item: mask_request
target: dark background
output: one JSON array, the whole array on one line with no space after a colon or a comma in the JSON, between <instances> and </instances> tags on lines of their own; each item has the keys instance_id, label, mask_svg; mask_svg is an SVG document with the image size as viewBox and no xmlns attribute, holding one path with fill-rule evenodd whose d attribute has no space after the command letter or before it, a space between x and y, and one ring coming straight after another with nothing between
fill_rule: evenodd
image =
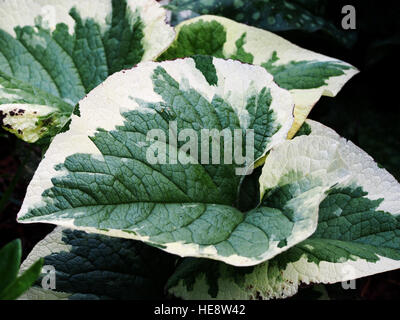
<instances>
[{"instance_id":1,"label":"dark background","mask_svg":"<svg viewBox=\"0 0 400 320\"><path fill-rule=\"evenodd\" d=\"M291 41L305 48L346 61L357 67L362 72L349 81L336 98L323 97L310 114L310 118L318 121L330 127L362 148L400 181L400 110L398 101L400 92L399 78L400 40L400 3L393 1L340 1L307 1L293 0L294 3L303 3L306 9L334 25L348 41L344 42L322 31L310 32L299 30L274 31ZM16 216L25 194L27 186L41 158L41 151L40 147L22 142L0 128L0 247L16 238L21 238L23 246L23 259L28 254L35 244L54 228L50 225L40 224L23 225L16 223ZM328 295L332 299L400 299L400 270L357 279L355 290L343 290L340 284L321 286L317 287ZM353 4L356 9L356 30L344 31L341 27L342 14L340 9L347 4ZM312 299L318 296L313 287L306 287L294 299Z\"/></svg>"}]
</instances>

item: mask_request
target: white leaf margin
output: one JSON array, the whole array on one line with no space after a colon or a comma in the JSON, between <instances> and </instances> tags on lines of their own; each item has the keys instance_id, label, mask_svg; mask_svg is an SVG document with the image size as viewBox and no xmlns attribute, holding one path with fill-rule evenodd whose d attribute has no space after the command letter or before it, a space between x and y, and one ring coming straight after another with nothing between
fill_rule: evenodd
<instances>
[{"instance_id":1,"label":"white leaf margin","mask_svg":"<svg viewBox=\"0 0 400 320\"><path fill-rule=\"evenodd\" d=\"M344 71L344 75L333 77L327 80L327 84L321 88L302 90L291 90L295 92L312 90L311 92L318 92L322 95L331 96L335 96L349 79L359 72L356 68L349 64L338 59L320 54L300 47L281 37L269 31L239 23L224 17L209 15L203 15L182 22L176 28L177 35L182 27L196 22L200 20L207 22L216 21L223 25L225 28L227 38L223 48L224 55L229 56L233 55L236 51L236 47L235 43L241 36L246 31L246 41L243 47L245 51L251 53L254 57L253 64L260 65L266 62L271 57L273 52L276 51L279 59L275 64L277 66L286 64L292 61L308 61L312 60L323 61L333 61L350 67L350 69Z\"/></svg>"},{"instance_id":2,"label":"white leaf margin","mask_svg":"<svg viewBox=\"0 0 400 320\"><path fill-rule=\"evenodd\" d=\"M182 27L195 23L201 20L205 22L215 21L221 24L225 27L226 35L226 41L223 48L223 52L225 56L232 56L236 51L236 47L235 43L245 31L246 33L246 42L243 47L245 51L251 53L254 57L253 64L260 65L266 62L271 57L273 52L276 51L279 58L274 64L277 66L289 63L291 61L308 61L312 60L323 61L332 61L351 67L347 70L343 70L344 74L340 76L331 77L326 80L326 85L318 88L310 89L294 89L290 91L294 98L296 106L295 111L295 122L288 135L289 140L292 138L305 120L312 109L322 96L334 97L351 78L359 72L359 70L347 63L331 57L327 56L302 48L271 32L258 28L239 23L227 18L211 15L203 15L181 22L175 29L178 36Z\"/></svg>"},{"instance_id":3,"label":"white leaf margin","mask_svg":"<svg viewBox=\"0 0 400 320\"><path fill-rule=\"evenodd\" d=\"M222 278L218 278L218 295L214 298L208 293L209 287L205 275L201 274L196 278L193 288L189 291L181 279L177 285L169 289L169 292L175 296L187 300L250 300L262 298L266 300L273 299L282 299L291 297L297 293L301 284L307 284L320 283L329 284L348 281L367 276L399 268L400 262L381 257L379 261L375 263L368 262L362 259L340 263L336 263L320 262L319 266L318 264L308 262L303 256L300 260L288 264L286 269L282 270L280 274L268 278L269 266L268 261L255 267L254 271L250 274L244 276L245 280L240 286L231 278L227 281Z\"/></svg>"},{"instance_id":4,"label":"white leaf margin","mask_svg":"<svg viewBox=\"0 0 400 320\"><path fill-rule=\"evenodd\" d=\"M274 110L281 127L271 140L264 153L268 153L269 149L285 140L288 132L293 122L293 112L294 104L291 96L288 91L277 86L273 81L273 77L262 67L245 64L237 61L213 58L213 63L217 71L218 81L217 86L211 86L200 71L196 67L195 62L191 57L172 61L160 62L144 62L139 64L131 70L124 70L111 76L91 92L80 103L80 117L73 115L70 129L66 132L59 134L54 138L27 189L26 197L18 214L18 219L24 217L31 209L43 206L50 200L42 197L43 192L53 186L52 178L65 176L68 172L56 171L55 166L64 162L68 156L78 153L90 154L101 159L102 155L89 137L95 134L99 128L109 131L115 130L117 126L122 126L125 120L120 113L132 110L140 110L138 103L129 97L133 96L137 99L154 103L163 101L162 97L153 90L152 74L156 68L160 66L185 89L188 85L201 94L209 101L217 94L232 105L234 109L246 123L246 112L245 107L247 98L267 87L271 90L272 101L270 108ZM96 228L74 226L74 220L60 218L48 220L44 217L38 217L19 221L23 223L50 223L69 228L118 237L148 241L148 237L138 237L120 230L103 231ZM215 255L215 248L211 247L200 252L197 244L169 243L164 251L182 254L182 256Z\"/></svg>"},{"instance_id":5,"label":"white leaf margin","mask_svg":"<svg viewBox=\"0 0 400 320\"><path fill-rule=\"evenodd\" d=\"M107 27L106 22L110 17L112 10L112 0L53 0L3 0L0 4L0 29L4 30L14 37L16 36L14 28L18 26L35 26L37 17L42 17L42 23L52 31L54 31L58 23L65 23L68 27L71 35L74 31L75 22L69 14L70 9L76 7L82 18L92 18L101 26L103 33ZM138 10L141 18L144 24L144 38L142 43L145 51L141 61L153 60L168 47L175 37L175 33L173 28L166 24L167 16L167 11L162 8L155 0L127 0L128 5L132 11Z\"/></svg>"},{"instance_id":6,"label":"white leaf margin","mask_svg":"<svg viewBox=\"0 0 400 320\"><path fill-rule=\"evenodd\" d=\"M319 136L332 138L340 142L343 146L342 156L352 173L352 179L348 181L347 185L355 184L363 187L364 191L368 192L367 198L371 200L384 199L376 209L388 212L395 216L400 215L400 184L386 169L380 168L373 158L360 148L353 143L341 137L334 130L323 125L316 121L308 120L305 122L311 126L311 136Z\"/></svg>"},{"instance_id":7,"label":"white leaf margin","mask_svg":"<svg viewBox=\"0 0 400 320\"><path fill-rule=\"evenodd\" d=\"M322 261L318 264L308 261L307 256L302 256L298 261L288 263L285 269L280 271L280 275L268 278L270 266L268 261L255 267L253 272L245 276L245 281L241 287L232 280L226 281L222 278L218 279L219 290L216 300L255 299L259 297L266 299L287 298L296 294L301 283L307 284L316 283L330 284L352 280L400 268L400 261L377 255L379 260L375 262L370 262L364 259L354 257L355 259L337 263ZM400 209L400 184L385 169L379 168L371 156L351 142L341 137L333 130L315 121L305 120L311 128L311 136L333 141L337 141L341 145L340 156L351 172L351 178L342 182L341 186L356 184L363 187L364 191L368 192L367 198L375 200L380 198L384 199L376 210L383 210L397 216ZM189 299L213 299L208 293L208 286L204 273L196 278L193 290L189 291L181 280L177 286L170 288L169 292L180 298ZM260 177L260 185L266 178Z\"/></svg>"},{"instance_id":8,"label":"white leaf margin","mask_svg":"<svg viewBox=\"0 0 400 320\"><path fill-rule=\"evenodd\" d=\"M72 246L67 244L62 240L63 236L63 231L64 229L60 227L57 227L43 239L37 243L30 253L21 265L20 271L20 275L25 271L39 259L50 255L54 253L65 252L71 252ZM41 286L35 284L17 299L19 300L62 300L69 299L67 298L73 294L69 293L57 291L57 288L53 289L46 289ZM57 287L57 281L56 284Z\"/></svg>"}]
</instances>

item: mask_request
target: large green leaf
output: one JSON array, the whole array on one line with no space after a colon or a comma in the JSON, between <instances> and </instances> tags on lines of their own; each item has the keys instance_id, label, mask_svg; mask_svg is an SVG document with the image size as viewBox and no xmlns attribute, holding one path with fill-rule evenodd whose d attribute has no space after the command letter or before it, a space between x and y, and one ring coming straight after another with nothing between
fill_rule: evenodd
<instances>
[{"instance_id":1,"label":"large green leaf","mask_svg":"<svg viewBox=\"0 0 400 320\"><path fill-rule=\"evenodd\" d=\"M165 12L154 0L107 0L93 1L89 0L57 1L41 0L33 1L7 0L1 2L0 11L1 18L0 23L0 125L27 142L34 142L45 136L54 136L67 123L76 104L89 92L113 73L133 66L142 61L152 60L168 47L174 37L173 29L165 24Z\"/></svg>"},{"instance_id":2,"label":"large green leaf","mask_svg":"<svg viewBox=\"0 0 400 320\"><path fill-rule=\"evenodd\" d=\"M202 68L198 70L198 57L159 63L142 63L132 70L121 72L111 77L87 96L79 105L81 116L74 116L69 131L58 135L51 144L30 185L19 215L19 222L48 222L67 227L149 242L169 252L184 256L208 257L236 265L253 265L269 259L308 237L315 231L318 206L328 187L337 182L335 178L327 184L325 175L336 174L337 180L346 173L322 169L303 175L299 167L288 167L281 172L281 178L292 176L293 184L289 189L280 190L278 182L267 185L276 191L263 190L265 194L259 206L247 212L239 212L238 192L243 175L255 160L265 155L268 150L285 140L293 121L293 102L289 92L278 87L264 68L216 58L201 60ZM238 131L240 138L233 143L221 138L225 147L216 152L202 145L201 136L204 129L228 133L233 137ZM195 135L198 153L187 150L187 130ZM234 153L232 145L248 157L242 163L234 156L232 161L226 160L225 155ZM216 83L210 85L207 78L211 69ZM324 152L319 157L331 158L336 154ZM149 136L153 129L158 129L157 138ZM254 141L243 143L250 136L249 131L253 133ZM157 160L166 160L162 163L150 159L158 151ZM215 156L220 156L219 161L214 162Z\"/></svg>"},{"instance_id":3,"label":"large green leaf","mask_svg":"<svg viewBox=\"0 0 400 320\"><path fill-rule=\"evenodd\" d=\"M244 62L263 66L270 73L274 76L274 81L280 86L292 92L296 106L295 111L295 122L288 136L292 138L304 121L312 108L322 95L329 96L335 96L346 82L359 71L353 67L342 61L303 49L270 32L233 21L222 17L206 15L194 18L183 22L176 27L177 37L171 46L160 56L158 60L167 60L191 56L198 54L238 60Z\"/></svg>"},{"instance_id":4,"label":"large green leaf","mask_svg":"<svg viewBox=\"0 0 400 320\"><path fill-rule=\"evenodd\" d=\"M164 294L164 287L167 280L174 269L176 257L162 252L137 241L120 239L61 228L57 228L36 245L21 267L23 270L29 267L37 258L43 258L46 268L54 272L43 273L34 286L21 297L21 299L38 300L79 299L103 299L136 300L161 298Z\"/></svg>"},{"instance_id":5,"label":"large green leaf","mask_svg":"<svg viewBox=\"0 0 400 320\"><path fill-rule=\"evenodd\" d=\"M330 188L326 197L319 206L318 227L312 236L269 261L251 268L237 268L220 263L197 259L188 259L183 262L169 281L170 291L179 297L190 299L204 299L209 298L230 299L282 298L294 295L301 283L331 283L350 280L399 268L400 264L400 185L387 171L378 167L371 157L350 142L342 138L332 130L316 122L307 121L311 133L296 138L274 149L267 158L260 180L261 186L274 180L274 175L280 176L281 164L287 161L295 163L301 168L312 168L317 165L326 168L337 168L345 165L351 174L348 178ZM311 162L304 155L311 153L314 147L322 154L329 151L336 142L338 157L333 161L326 161L316 158Z\"/></svg>"}]
</instances>

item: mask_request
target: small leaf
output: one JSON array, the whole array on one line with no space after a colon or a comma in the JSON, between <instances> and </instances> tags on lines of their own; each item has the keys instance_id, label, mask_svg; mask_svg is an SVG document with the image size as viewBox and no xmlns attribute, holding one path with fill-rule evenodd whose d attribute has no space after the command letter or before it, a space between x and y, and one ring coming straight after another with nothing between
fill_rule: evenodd
<instances>
[{"instance_id":1,"label":"small leaf","mask_svg":"<svg viewBox=\"0 0 400 320\"><path fill-rule=\"evenodd\" d=\"M18 274L21 258L21 253L22 251L21 246L21 242L18 238L3 247L0 251L0 294L15 280Z\"/></svg>"},{"instance_id":2,"label":"small leaf","mask_svg":"<svg viewBox=\"0 0 400 320\"><path fill-rule=\"evenodd\" d=\"M39 259L27 270L19 277L10 284L8 286L0 295L0 300L14 300L19 297L32 286L39 276L41 272L43 264L43 259Z\"/></svg>"}]
</instances>

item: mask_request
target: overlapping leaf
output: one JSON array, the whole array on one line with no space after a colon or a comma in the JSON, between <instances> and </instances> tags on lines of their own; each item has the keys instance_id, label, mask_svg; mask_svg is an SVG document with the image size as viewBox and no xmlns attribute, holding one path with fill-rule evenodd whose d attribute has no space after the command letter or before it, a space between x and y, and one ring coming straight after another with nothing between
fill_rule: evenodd
<instances>
[{"instance_id":1,"label":"overlapping leaf","mask_svg":"<svg viewBox=\"0 0 400 320\"><path fill-rule=\"evenodd\" d=\"M34 286L19 299L38 300L57 300L61 299L82 300L112 299L131 300L157 299L163 296L165 283L174 269L176 257L162 252L136 241L115 238L66 229L59 227L39 242L24 262L21 268L26 270L37 258L43 258L47 273L43 273ZM42 282L48 286L43 287Z\"/></svg>"},{"instance_id":2,"label":"overlapping leaf","mask_svg":"<svg viewBox=\"0 0 400 320\"><path fill-rule=\"evenodd\" d=\"M354 44L355 36L353 33L336 28L332 22L325 18L328 6L327 1L303 0L254 0L250 1L234 0L212 0L208 1L188 0L171 0L167 6L172 12L172 23L176 24L199 15L216 15L224 17L259 28L275 32L289 31L293 30L297 31L304 32L310 37L316 32L331 39L344 46L349 47Z\"/></svg>"},{"instance_id":3,"label":"overlapping leaf","mask_svg":"<svg viewBox=\"0 0 400 320\"><path fill-rule=\"evenodd\" d=\"M312 236L271 260L251 268L236 268L221 263L195 259L184 261L169 282L170 291L176 295L188 299L203 299L207 298L232 299L282 298L294 295L301 283L330 283L349 280L395 269L400 268L400 185L386 170L379 168L372 158L353 144L340 137L332 130L316 122L308 121L311 132L309 136L305 135L286 142L272 152L267 159L260 180L261 185L265 186L276 180L275 175L280 176L281 163L290 162L305 170L321 166L327 169L345 166L351 172L348 178L330 188L326 197L319 206L318 228ZM317 159L310 161L306 159L317 150L321 153L328 152L334 145L337 151L337 157L328 161ZM283 183L290 183L290 179Z\"/></svg>"},{"instance_id":4,"label":"overlapping leaf","mask_svg":"<svg viewBox=\"0 0 400 320\"><path fill-rule=\"evenodd\" d=\"M99 1L83 0L66 1L62 0L51 1L45 0L6 0L1 3L0 10L1 19L0 24L0 124L7 130L28 142L34 142L45 136L53 136L62 129L69 120L75 105L89 92L113 73L133 66L142 61L152 60L169 46L174 36L172 28L165 23L165 12L154 0L124 0L120 1L104 0Z\"/></svg>"},{"instance_id":5,"label":"overlapping leaf","mask_svg":"<svg viewBox=\"0 0 400 320\"><path fill-rule=\"evenodd\" d=\"M181 298L274 298L295 295L300 283L344 281L400 267L400 187L398 182L361 150L326 127L311 121L303 123L314 104L324 95L334 96L358 70L347 63L302 49L271 33L216 16L203 16L184 22L177 27L178 35L171 47L158 59L175 61L138 63L156 58L172 41L173 33L164 23L164 12L154 1L101 1L94 6L91 1L67 2L40 0L32 2L29 11L17 14L15 3L7 0L1 8L8 16L0 25L0 116L4 127L30 143L65 130L54 138L29 187L18 220L25 223L45 222L68 228L58 228L36 247L26 262L26 268L36 256L45 257L46 263L56 267L61 284L53 293L36 286L26 298L121 298L142 298L159 294L176 258L161 252L153 252L166 266L165 272L156 279L143 274L143 257L149 248L141 243L115 237L139 240L168 252L189 258L184 259L168 282L170 292ZM217 139L219 148L203 146L203 131L213 132L207 139ZM266 159L264 167L248 179L242 176ZM92 286L101 275L114 286ZM102 83L109 75L140 63L135 69L117 73ZM241 143L229 141L229 135ZM226 161L227 152L234 156ZM138 262L137 268L127 267ZM293 141L285 141L297 134Z\"/></svg>"},{"instance_id":6,"label":"overlapping leaf","mask_svg":"<svg viewBox=\"0 0 400 320\"><path fill-rule=\"evenodd\" d=\"M305 120L312 108L322 95L335 96L346 82L359 71L353 67L339 60L318 54L301 48L270 32L233 21L222 17L206 15L194 18L183 22L176 27L177 37L172 45L161 55L160 60L164 60L192 56L198 54L239 60L244 62L263 66L270 73L274 76L274 81L280 86L292 92L296 106L295 112L295 122L292 129L287 137L292 138Z\"/></svg>"},{"instance_id":7,"label":"overlapping leaf","mask_svg":"<svg viewBox=\"0 0 400 320\"><path fill-rule=\"evenodd\" d=\"M205 129L232 132L239 131L243 138L239 145L247 141L247 131L252 129L254 136L254 151L244 146L243 154L251 153L253 161L261 157L275 145L285 140L292 123L293 103L289 92L278 87L264 68L215 58L202 60L202 72L198 68L196 59L189 58L163 63L144 63L129 71L118 73L93 91L80 104L80 117L74 115L69 132L58 135L50 146L31 183L19 215L20 222L47 222L109 235L142 240L159 246L169 252L185 256L208 257L236 265L253 265L269 259L311 235L316 228L317 208L328 186L320 175L327 174L323 169L309 177L298 176L297 184L289 190L279 190L265 195L260 206L245 213L238 210L237 195L241 180L236 169L244 169L253 163L225 162L224 148L220 148L220 162L213 162L214 152L210 152L205 163L203 157L206 150L200 144L201 131ZM194 155L190 152L189 162L182 161L188 151L183 149L186 138L175 144L173 136L180 137L185 130L192 130L198 137L199 152ZM154 152L155 142L160 156L164 155L165 163L150 161L148 156ZM148 135L153 128L161 131L154 142ZM209 85L210 69L216 84Z\"/></svg>"}]
</instances>

